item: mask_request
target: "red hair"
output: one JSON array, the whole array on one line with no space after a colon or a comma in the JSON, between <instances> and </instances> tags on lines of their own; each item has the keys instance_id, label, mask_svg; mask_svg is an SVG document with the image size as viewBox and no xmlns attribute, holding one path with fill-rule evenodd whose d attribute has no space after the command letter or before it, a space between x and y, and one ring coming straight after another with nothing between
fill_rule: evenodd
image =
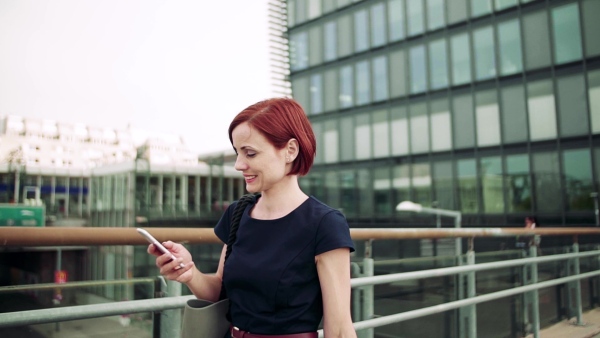
<instances>
[{"instance_id":1,"label":"red hair","mask_svg":"<svg viewBox=\"0 0 600 338\"><path fill-rule=\"evenodd\" d=\"M228 130L230 142L233 144L232 135L233 130L239 125L246 122L252 127L262 133L271 144L277 149L283 149L291 138L298 140L299 150L298 157L293 161L291 170L287 175L296 175L303 176L307 174L312 166L316 152L316 139L311 125L301 105L295 100L288 98L273 98L258 102L246 108L235 117L231 123Z\"/></svg>"}]
</instances>

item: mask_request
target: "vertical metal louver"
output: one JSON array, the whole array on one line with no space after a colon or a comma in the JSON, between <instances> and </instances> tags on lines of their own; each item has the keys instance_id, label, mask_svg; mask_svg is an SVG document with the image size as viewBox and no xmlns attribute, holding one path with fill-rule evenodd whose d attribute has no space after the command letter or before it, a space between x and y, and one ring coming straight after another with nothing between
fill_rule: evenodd
<instances>
[{"instance_id":1,"label":"vertical metal louver","mask_svg":"<svg viewBox=\"0 0 600 338\"><path fill-rule=\"evenodd\" d=\"M268 0L268 7L269 40L271 77L274 92L278 95L287 97L291 97L291 86L289 78L290 71L289 58L289 49L287 27L287 5L285 0Z\"/></svg>"}]
</instances>

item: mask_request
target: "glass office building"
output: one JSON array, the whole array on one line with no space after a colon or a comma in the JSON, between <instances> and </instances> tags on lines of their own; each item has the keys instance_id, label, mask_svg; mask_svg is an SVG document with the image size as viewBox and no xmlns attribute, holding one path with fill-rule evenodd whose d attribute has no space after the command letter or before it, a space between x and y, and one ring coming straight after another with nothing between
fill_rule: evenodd
<instances>
[{"instance_id":1,"label":"glass office building","mask_svg":"<svg viewBox=\"0 0 600 338\"><path fill-rule=\"evenodd\" d=\"M317 162L309 175L301 180L304 189L325 202L344 211L353 226L367 227L373 224L397 224L402 216L395 211L395 205L405 200L463 212L463 226L522 226L524 216L534 214L542 225L595 225L595 194L600 184L600 69L600 0L389 0L287 0L287 29L290 57L290 78L293 96L303 105L314 127L318 142Z\"/></svg>"}]
</instances>

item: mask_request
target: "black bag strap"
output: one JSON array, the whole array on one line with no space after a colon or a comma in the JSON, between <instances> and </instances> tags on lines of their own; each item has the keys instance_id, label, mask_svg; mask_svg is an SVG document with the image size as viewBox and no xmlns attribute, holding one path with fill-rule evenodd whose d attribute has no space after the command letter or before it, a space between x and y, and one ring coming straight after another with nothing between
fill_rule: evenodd
<instances>
[{"instance_id":1,"label":"black bag strap","mask_svg":"<svg viewBox=\"0 0 600 338\"><path fill-rule=\"evenodd\" d=\"M239 199L235 209L234 210L230 224L230 231L227 243L227 247L225 257L225 262L231 253L233 245L237 237L237 232L241 218L248 204L253 201L260 196L260 193L251 193L243 196Z\"/></svg>"},{"instance_id":2,"label":"black bag strap","mask_svg":"<svg viewBox=\"0 0 600 338\"><path fill-rule=\"evenodd\" d=\"M229 236L227 242L227 247L224 262L228 259L232 251L233 244L237 237L237 232L241 218L248 204L250 203L260 196L260 193L251 193L243 196L239 199L233 213L232 218L230 222L230 231ZM219 299L223 299L227 298L225 289L223 283L221 286L221 291Z\"/></svg>"}]
</instances>

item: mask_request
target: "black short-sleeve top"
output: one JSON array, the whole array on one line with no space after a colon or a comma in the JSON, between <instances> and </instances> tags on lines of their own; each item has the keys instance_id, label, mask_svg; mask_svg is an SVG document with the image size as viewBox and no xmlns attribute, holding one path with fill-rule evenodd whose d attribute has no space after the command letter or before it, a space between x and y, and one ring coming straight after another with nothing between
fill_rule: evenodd
<instances>
[{"instance_id":1,"label":"black short-sleeve top","mask_svg":"<svg viewBox=\"0 0 600 338\"><path fill-rule=\"evenodd\" d=\"M248 214L256 201L251 202L246 208L242 216L231 254L227 260L224 269L224 286L230 302L230 313L232 325L249 332L259 334L287 334L316 331L322 319L323 311L321 291L315 261L315 256L328 251L340 248L348 248L351 252L355 250L350 235L348 223L342 213L328 206L311 196L296 209L282 218L271 220L252 219ZM232 203L223 215L213 231L226 244L229 235L230 220L237 203Z\"/></svg>"}]
</instances>

